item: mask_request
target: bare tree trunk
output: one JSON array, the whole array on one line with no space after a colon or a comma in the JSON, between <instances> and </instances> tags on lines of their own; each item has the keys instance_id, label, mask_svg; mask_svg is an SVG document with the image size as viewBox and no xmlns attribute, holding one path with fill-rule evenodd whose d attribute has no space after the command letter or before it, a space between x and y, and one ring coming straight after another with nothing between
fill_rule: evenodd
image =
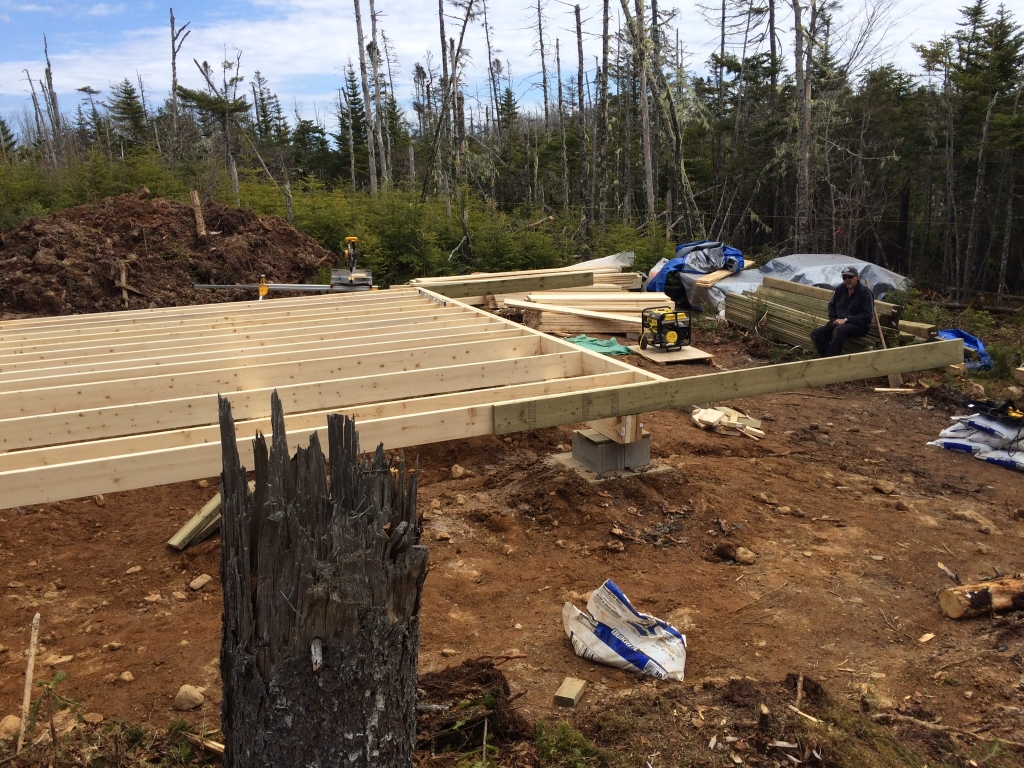
<instances>
[{"instance_id":1,"label":"bare tree trunk","mask_svg":"<svg viewBox=\"0 0 1024 768\"><path fill-rule=\"evenodd\" d=\"M770 59L771 71L771 84L773 88L777 87L778 81L778 59L776 43L776 28L775 5L775 0L768 0L769 22Z\"/></svg>"},{"instance_id":2,"label":"bare tree trunk","mask_svg":"<svg viewBox=\"0 0 1024 768\"><path fill-rule=\"evenodd\" d=\"M348 125L348 137L350 157L350 172L353 189L354 191L357 187L354 150L354 134L353 117L350 103L348 99L347 92L339 88L339 94L343 95L347 113Z\"/></svg>"},{"instance_id":3,"label":"bare tree trunk","mask_svg":"<svg viewBox=\"0 0 1024 768\"><path fill-rule=\"evenodd\" d=\"M1001 305L1003 297L1006 291L1006 274L1008 266L1010 244L1012 235L1015 170L1014 166L1015 154L1011 144L1006 165L1008 197L1006 211L1004 235L1002 245L999 276L997 286L997 306ZM1021 93L1024 82L1018 85L1013 108L1013 122L1016 121Z\"/></svg>"},{"instance_id":4,"label":"bare tree trunk","mask_svg":"<svg viewBox=\"0 0 1024 768\"><path fill-rule=\"evenodd\" d=\"M361 19L361 0L353 0L357 32L357 41L359 48L359 56L360 70L366 117L366 139L367 147L371 197L376 197L378 192L378 185L377 168L374 147L375 138L373 128L372 106L368 81L365 44Z\"/></svg>"},{"instance_id":5,"label":"bare tree trunk","mask_svg":"<svg viewBox=\"0 0 1024 768\"><path fill-rule=\"evenodd\" d=\"M560 137L561 153L561 179L563 208L567 209L569 205L569 189L568 168L566 144L565 123L563 92L560 63L560 41L556 37L556 63L558 98L557 104L558 116L558 125Z\"/></svg>"},{"instance_id":6,"label":"bare tree trunk","mask_svg":"<svg viewBox=\"0 0 1024 768\"><path fill-rule=\"evenodd\" d=\"M589 174L587 149L588 141L585 118L584 61L582 37L581 14L580 5L574 6L576 26L578 62L577 80L578 94L577 120L578 124L580 165L579 170L579 184L583 199L584 221L584 241L589 245L591 234L593 214L593 203L590 183L588 178Z\"/></svg>"},{"instance_id":7,"label":"bare tree trunk","mask_svg":"<svg viewBox=\"0 0 1024 768\"><path fill-rule=\"evenodd\" d=\"M191 30L187 30L190 21L180 28L176 28L173 7L170 11L172 85L171 92L171 135L169 151L170 160L173 167L176 160L176 154L178 142L178 98L177 94L178 86L176 62L177 56Z\"/></svg>"},{"instance_id":8,"label":"bare tree trunk","mask_svg":"<svg viewBox=\"0 0 1024 768\"><path fill-rule=\"evenodd\" d=\"M804 53L805 35L801 17L802 8L799 0L792 0L794 16L795 50L794 54L798 123L797 178L795 229L795 249L798 253L806 251L808 244L809 206L809 135L810 127L809 120L810 102L808 90L809 84L805 68L805 57Z\"/></svg>"},{"instance_id":9,"label":"bare tree trunk","mask_svg":"<svg viewBox=\"0 0 1024 768\"><path fill-rule=\"evenodd\" d=\"M536 11L537 9L537 19L539 50L542 68L542 85L544 109L545 131L549 130L549 93L546 67L541 0L537 0Z\"/></svg>"},{"instance_id":10,"label":"bare tree trunk","mask_svg":"<svg viewBox=\"0 0 1024 768\"><path fill-rule=\"evenodd\" d=\"M501 130L498 118L498 106L499 102L498 87L494 64L487 10L487 5L486 0L482 0L485 39L488 59L488 76L494 121L495 131L496 135L500 138Z\"/></svg>"},{"instance_id":11,"label":"bare tree trunk","mask_svg":"<svg viewBox=\"0 0 1024 768\"><path fill-rule=\"evenodd\" d=\"M962 279L961 291L964 296L971 290L978 236L979 224L979 217L985 172L984 155L990 126L992 110L997 99L997 94L993 94L988 101L980 143L978 148L976 180L969 227Z\"/></svg>"},{"instance_id":12,"label":"bare tree trunk","mask_svg":"<svg viewBox=\"0 0 1024 768\"><path fill-rule=\"evenodd\" d=\"M381 98L380 49L377 40L377 19L375 11L375 0L369 0L369 5L371 16L371 30L372 50L370 58L374 87L374 123L380 162L381 182L386 188L390 181L390 159L386 150L384 138L384 111L382 107Z\"/></svg>"},{"instance_id":13,"label":"bare tree trunk","mask_svg":"<svg viewBox=\"0 0 1024 768\"><path fill-rule=\"evenodd\" d=\"M646 215L648 227L653 227L655 218L655 191L654 187L649 104L647 80L647 63L646 50L647 46L643 5L643 0L636 0L636 17L634 23L633 33L639 79L639 98L641 121L641 140L644 166L646 197ZM624 10L628 12L627 0L621 0Z\"/></svg>"},{"instance_id":14,"label":"bare tree trunk","mask_svg":"<svg viewBox=\"0 0 1024 768\"><path fill-rule=\"evenodd\" d=\"M599 215L602 236L606 230L607 218L608 124L609 117L608 102L609 31L609 0L603 0L602 29L602 59L600 81L600 116L597 127L598 141L600 148Z\"/></svg>"},{"instance_id":15,"label":"bare tree trunk","mask_svg":"<svg viewBox=\"0 0 1024 768\"><path fill-rule=\"evenodd\" d=\"M411 765L414 746L419 612L429 550L418 544L420 527L416 514L416 471L407 471L403 457L394 462L379 445L372 457L361 458L354 420L338 415L327 416L331 475L325 474L325 459L316 433L292 458L287 445L283 409L275 391L272 398L273 437L269 452L262 434L253 441L255 489L249 494L246 470L240 463L230 402L219 400L223 470L221 477L222 512L221 575L224 605L220 665L223 682L221 713L226 768L298 765L343 765L358 768L405 768Z\"/></svg>"}]
</instances>

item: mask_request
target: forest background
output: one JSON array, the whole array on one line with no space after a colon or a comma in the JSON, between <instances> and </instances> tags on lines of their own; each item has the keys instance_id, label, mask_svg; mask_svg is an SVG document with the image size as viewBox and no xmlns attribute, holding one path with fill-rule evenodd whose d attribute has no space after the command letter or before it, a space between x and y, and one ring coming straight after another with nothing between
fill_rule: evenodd
<instances>
[{"instance_id":1,"label":"forest background","mask_svg":"<svg viewBox=\"0 0 1024 768\"><path fill-rule=\"evenodd\" d=\"M377 283L385 285L424 275L555 266L622 250L636 251L638 268L647 268L682 241L721 239L761 261L786 253L826 252L856 256L913 277L918 286L960 300L984 291L1004 297L1024 292L1024 222L1020 201L1024 166L1024 31L1008 9L978 1L963 8L957 28L916 49L921 75L890 64L896 0L870 0L851 12L833 0L790 0L784 7L777 1L724 0L702 10L718 30L720 45L700 72L687 70L676 11L639 0L604 1L592 24L600 23L601 56L585 62L581 8L573 5L576 36L561 40L544 3L534 0L533 52L539 61L541 100L536 106L519 102L484 0L439 0L435 52L412 66L413 99L402 104L394 92L399 62L374 1L354 0L356 60L343 71L332 113L311 118L286 114L271 84L237 52L214 65L188 57L189 25L170 16L168 43L173 78L159 99L141 79L125 79L103 92L82 86L75 106L60 105L48 56L43 73L27 73L32 105L23 113L0 117L0 233L29 218L145 185L156 194L185 202L194 187L206 198L286 218L337 253L346 235L356 235ZM464 47L466 29L483 28L487 51L470 53ZM177 83L180 69L195 66L205 87L189 89ZM485 57L484 96L468 71L470 60Z\"/></svg>"}]
</instances>

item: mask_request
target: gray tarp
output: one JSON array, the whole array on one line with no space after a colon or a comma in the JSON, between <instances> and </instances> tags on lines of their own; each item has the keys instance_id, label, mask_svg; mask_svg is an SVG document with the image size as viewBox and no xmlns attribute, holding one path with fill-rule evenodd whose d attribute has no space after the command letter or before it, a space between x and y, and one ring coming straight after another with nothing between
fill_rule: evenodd
<instances>
[{"instance_id":1,"label":"gray tarp","mask_svg":"<svg viewBox=\"0 0 1024 768\"><path fill-rule=\"evenodd\" d=\"M824 288L833 289L840 285L842 268L853 265L861 275L861 280L870 287L876 300L883 298L885 293L894 289L906 289L912 283L909 279L882 267L862 260L836 254L795 254L774 259L757 269L748 269L721 280L711 288L698 288L693 285L700 275L682 274L691 302L720 313L724 312L725 293L741 293L745 291L754 291L768 277Z\"/></svg>"}]
</instances>

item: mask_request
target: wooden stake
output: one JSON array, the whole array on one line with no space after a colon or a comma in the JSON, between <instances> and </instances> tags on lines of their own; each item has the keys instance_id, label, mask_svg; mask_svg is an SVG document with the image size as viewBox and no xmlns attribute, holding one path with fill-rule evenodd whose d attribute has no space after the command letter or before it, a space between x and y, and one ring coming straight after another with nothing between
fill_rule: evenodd
<instances>
[{"instance_id":1,"label":"wooden stake","mask_svg":"<svg viewBox=\"0 0 1024 768\"><path fill-rule=\"evenodd\" d=\"M37 612L34 617L31 626L31 633L24 689L20 729L16 750L16 754L22 751L30 707L35 658L37 647L41 615Z\"/></svg>"},{"instance_id":2,"label":"wooden stake","mask_svg":"<svg viewBox=\"0 0 1024 768\"><path fill-rule=\"evenodd\" d=\"M206 239L207 235L199 197L197 190L190 190L190 196L191 204L195 217L197 234L200 239Z\"/></svg>"}]
</instances>

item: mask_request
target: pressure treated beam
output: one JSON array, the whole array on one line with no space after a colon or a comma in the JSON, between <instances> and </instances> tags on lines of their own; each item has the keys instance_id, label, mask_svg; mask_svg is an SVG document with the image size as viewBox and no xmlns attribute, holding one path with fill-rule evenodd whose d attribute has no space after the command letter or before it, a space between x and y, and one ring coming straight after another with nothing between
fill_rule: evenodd
<instances>
[{"instance_id":1,"label":"pressure treated beam","mask_svg":"<svg viewBox=\"0 0 1024 768\"><path fill-rule=\"evenodd\" d=\"M540 311L573 316L624 323L632 323L639 327L641 320L641 316L639 311L632 315L623 314L630 310L626 306L614 313L589 310L581 307L548 305L524 301L509 300L505 303L510 307L531 311Z\"/></svg>"},{"instance_id":2,"label":"pressure treated beam","mask_svg":"<svg viewBox=\"0 0 1024 768\"><path fill-rule=\"evenodd\" d=\"M484 294L502 294L518 292L539 291L593 285L593 272L568 271L563 273L524 277L509 277L493 279L462 281L455 279L451 282L437 282L428 284L429 290L450 298L456 299Z\"/></svg>"},{"instance_id":3,"label":"pressure treated beam","mask_svg":"<svg viewBox=\"0 0 1024 768\"><path fill-rule=\"evenodd\" d=\"M348 339L292 345L284 349L248 350L237 350L238 354L210 353L178 360L163 358L155 360L120 361L107 365L98 364L84 366L84 370L66 370L22 371L0 376L0 393L36 388L63 386L159 375L173 375L208 370L214 367L220 370L245 368L282 362L291 362L301 357L313 359L334 355L351 355L407 350L456 343L460 344L523 337L523 330L506 326L475 333L461 328L446 334L409 337L408 329L396 334L388 334L375 338L364 335L356 343Z\"/></svg>"},{"instance_id":4,"label":"pressure treated beam","mask_svg":"<svg viewBox=\"0 0 1024 768\"><path fill-rule=\"evenodd\" d=\"M358 355L330 355L318 358L298 357L293 361L237 368L214 369L175 375L160 375L66 386L49 387L0 393L0 413L11 417L167 399L169 395L184 397L201 394L226 393L263 387L373 373L384 373L415 368L514 358L537 354L539 343L536 337L525 336L491 342L455 343L417 349Z\"/></svg>"},{"instance_id":5,"label":"pressure treated beam","mask_svg":"<svg viewBox=\"0 0 1024 768\"><path fill-rule=\"evenodd\" d=\"M0 509L94 495L215 476L220 470L220 446L218 441L208 443L10 471L0 473ZM490 434L492 430L492 403L504 395L529 397L548 392L570 391L581 386L623 385L642 377L643 372L623 372L587 378L556 380L531 384L378 404L355 410L362 445L369 447L382 442L390 448L400 448ZM238 450L244 464L252 466L253 422L249 427L239 425ZM306 441L314 431L326 429L326 413L320 413L314 426L287 431L292 446Z\"/></svg>"},{"instance_id":6,"label":"pressure treated beam","mask_svg":"<svg viewBox=\"0 0 1024 768\"><path fill-rule=\"evenodd\" d=\"M580 351L560 351L533 357L402 371L287 385L276 388L286 414L329 409L342 409L374 402L396 400L505 385L518 385L542 380L599 375L608 371L588 370L589 356ZM0 451L10 451L150 432L174 430L216 423L217 401L215 393L190 397L0 420ZM275 386L231 393L233 416L237 419L254 419L269 416L270 395Z\"/></svg>"},{"instance_id":7,"label":"pressure treated beam","mask_svg":"<svg viewBox=\"0 0 1024 768\"><path fill-rule=\"evenodd\" d=\"M963 345L960 339L804 361L641 384L592 392L567 394L494 405L494 434L504 434L532 429L688 406L698 403L715 402L781 391L884 376L889 374L938 368L963 361Z\"/></svg>"}]
</instances>

